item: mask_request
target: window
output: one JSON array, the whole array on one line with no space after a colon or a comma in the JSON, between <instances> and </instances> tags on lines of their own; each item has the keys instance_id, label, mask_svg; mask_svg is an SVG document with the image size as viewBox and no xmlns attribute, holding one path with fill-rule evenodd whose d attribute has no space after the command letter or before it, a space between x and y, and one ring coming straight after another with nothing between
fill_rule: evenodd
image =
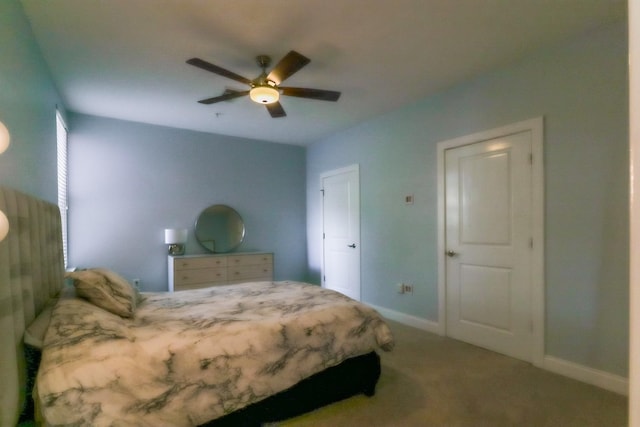
<instances>
[{"instance_id":1,"label":"window","mask_svg":"<svg viewBox=\"0 0 640 427\"><path fill-rule=\"evenodd\" d=\"M68 251L67 228L68 223L67 219L68 215L68 206L67 185L68 181L67 164L67 128L59 111L56 109L57 135L57 168L58 190L58 205L60 210L62 223L62 236L64 259L65 269L68 265Z\"/></svg>"}]
</instances>

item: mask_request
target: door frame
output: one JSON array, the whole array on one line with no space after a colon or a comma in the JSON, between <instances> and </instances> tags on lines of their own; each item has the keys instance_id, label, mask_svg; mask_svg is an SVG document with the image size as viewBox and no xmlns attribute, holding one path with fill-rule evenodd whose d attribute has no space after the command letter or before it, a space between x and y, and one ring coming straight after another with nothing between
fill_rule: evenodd
<instances>
[{"instance_id":1,"label":"door frame","mask_svg":"<svg viewBox=\"0 0 640 427\"><path fill-rule=\"evenodd\" d=\"M324 206L323 183L324 179L331 176L354 172L357 178L358 196L360 200L360 171L359 164L354 164L344 167L327 171L321 173L319 178L320 184L320 197L322 234L324 235ZM358 285L359 301L362 301L362 268L361 233L361 210L359 207L358 212L358 234L359 238L357 243L358 247ZM325 240L323 236L321 239L322 244L321 249L321 287L325 288ZM361 206L359 202L357 206Z\"/></svg>"},{"instance_id":2,"label":"door frame","mask_svg":"<svg viewBox=\"0 0 640 427\"><path fill-rule=\"evenodd\" d=\"M446 318L446 216L445 193L445 154L446 150L529 130L532 136L532 231L533 246L531 254L531 285L532 341L532 349L531 360L534 365L541 367L543 363L545 350L545 323L544 240L544 192L543 137L544 121L543 116L444 141L437 143L438 233L437 251L438 255L438 332L442 335L446 335L447 331Z\"/></svg>"}]
</instances>

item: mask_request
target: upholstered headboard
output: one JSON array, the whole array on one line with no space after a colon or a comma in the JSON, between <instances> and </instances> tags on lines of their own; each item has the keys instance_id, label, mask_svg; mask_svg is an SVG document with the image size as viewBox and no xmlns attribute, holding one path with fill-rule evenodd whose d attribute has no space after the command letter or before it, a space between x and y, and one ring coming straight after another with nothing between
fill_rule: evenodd
<instances>
[{"instance_id":1,"label":"upholstered headboard","mask_svg":"<svg viewBox=\"0 0 640 427\"><path fill-rule=\"evenodd\" d=\"M25 329L42 309L45 303L59 292L63 285L64 273L60 213L55 205L0 185L0 210L5 213L9 221L9 232L5 239L0 242L0 386L3 390L0 394L0 425L5 426L15 425L25 403L25 384L26 374L23 347L23 336Z\"/></svg>"}]
</instances>

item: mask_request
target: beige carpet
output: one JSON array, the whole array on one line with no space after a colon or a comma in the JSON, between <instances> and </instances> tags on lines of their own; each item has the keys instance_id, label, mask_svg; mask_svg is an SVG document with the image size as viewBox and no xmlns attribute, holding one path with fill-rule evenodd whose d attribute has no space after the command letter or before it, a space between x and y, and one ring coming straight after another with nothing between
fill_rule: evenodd
<instances>
[{"instance_id":1,"label":"beige carpet","mask_svg":"<svg viewBox=\"0 0 640 427\"><path fill-rule=\"evenodd\" d=\"M509 426L539 426L578 427L599 426L614 427L627 425L627 398L622 396L536 368L526 363L473 346L389 321L396 339L396 348L390 353L381 352L382 372L375 397L356 396L294 419L274 424L281 427L402 426L492 427Z\"/></svg>"}]
</instances>

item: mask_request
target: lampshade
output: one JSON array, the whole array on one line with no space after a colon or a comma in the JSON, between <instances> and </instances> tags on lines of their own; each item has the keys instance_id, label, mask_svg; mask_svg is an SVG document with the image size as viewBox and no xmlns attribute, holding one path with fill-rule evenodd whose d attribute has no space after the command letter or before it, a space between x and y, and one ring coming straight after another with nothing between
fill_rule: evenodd
<instances>
[{"instance_id":1,"label":"lampshade","mask_svg":"<svg viewBox=\"0 0 640 427\"><path fill-rule=\"evenodd\" d=\"M165 244L182 244L187 242L187 229L165 229Z\"/></svg>"},{"instance_id":2,"label":"lampshade","mask_svg":"<svg viewBox=\"0 0 640 427\"><path fill-rule=\"evenodd\" d=\"M9 230L9 223L7 218L5 214L1 211L0 212L0 241L2 241L6 236Z\"/></svg>"},{"instance_id":3,"label":"lampshade","mask_svg":"<svg viewBox=\"0 0 640 427\"><path fill-rule=\"evenodd\" d=\"M0 123L0 153L4 152L8 147L10 142L10 135L8 130L5 125L1 122Z\"/></svg>"},{"instance_id":4,"label":"lampshade","mask_svg":"<svg viewBox=\"0 0 640 427\"><path fill-rule=\"evenodd\" d=\"M279 94L278 90L272 87L264 85L266 86L256 86L250 90L250 98L255 102L263 104L270 104L279 101Z\"/></svg>"}]
</instances>

